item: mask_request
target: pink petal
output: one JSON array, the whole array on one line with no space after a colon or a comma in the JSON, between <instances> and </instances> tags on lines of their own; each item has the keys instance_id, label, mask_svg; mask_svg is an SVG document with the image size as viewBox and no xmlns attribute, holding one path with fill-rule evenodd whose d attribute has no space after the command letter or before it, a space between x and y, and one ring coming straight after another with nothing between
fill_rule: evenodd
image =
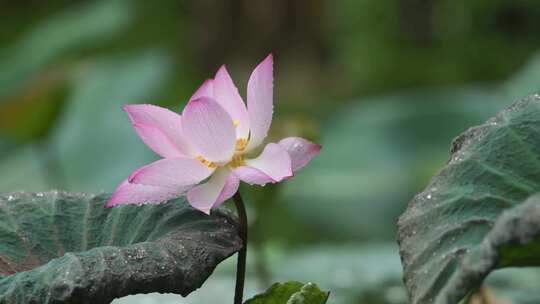
<instances>
[{"instance_id":1,"label":"pink petal","mask_svg":"<svg viewBox=\"0 0 540 304\"><path fill-rule=\"evenodd\" d=\"M244 166L233 169L234 174L238 176L241 180L250 184L256 184L263 185L269 182L273 183L282 181L284 179L292 176L291 158L285 149L279 145L274 143L269 143L258 158L245 161L246 166Z\"/></svg>"},{"instance_id":2,"label":"pink petal","mask_svg":"<svg viewBox=\"0 0 540 304\"><path fill-rule=\"evenodd\" d=\"M147 145L162 157L174 157L182 155L188 156L193 154L191 147L182 134L181 117L180 115L169 110L158 106L147 104L132 104L126 105L122 108L126 111L138 134Z\"/></svg>"},{"instance_id":3,"label":"pink petal","mask_svg":"<svg viewBox=\"0 0 540 304\"><path fill-rule=\"evenodd\" d=\"M188 188L168 188L135 184L129 183L127 179L121 183L113 193L111 197L108 201L105 206L107 208L113 207L117 205L131 204L159 203L182 196Z\"/></svg>"},{"instance_id":4,"label":"pink petal","mask_svg":"<svg viewBox=\"0 0 540 304\"><path fill-rule=\"evenodd\" d=\"M267 135L272 121L273 105L273 58L271 53L256 67L249 78L247 92L247 99L250 128L250 141L246 150L251 150L261 144Z\"/></svg>"},{"instance_id":5,"label":"pink petal","mask_svg":"<svg viewBox=\"0 0 540 304\"><path fill-rule=\"evenodd\" d=\"M238 167L233 169L233 173L241 180L251 185L264 185L268 183L275 183L276 181L271 178L271 177L260 170L252 167L247 166Z\"/></svg>"},{"instance_id":6,"label":"pink petal","mask_svg":"<svg viewBox=\"0 0 540 304\"><path fill-rule=\"evenodd\" d=\"M172 141L159 129L155 127L150 126L136 123L133 123L133 126L139 136L147 146L164 158L170 158L184 156L184 155Z\"/></svg>"},{"instance_id":7,"label":"pink petal","mask_svg":"<svg viewBox=\"0 0 540 304\"><path fill-rule=\"evenodd\" d=\"M238 189L239 181L227 168L219 168L215 173L206 183L197 186L188 191L187 195L188 201L193 207L207 214L210 213L211 208L215 208L234 195Z\"/></svg>"},{"instance_id":8,"label":"pink petal","mask_svg":"<svg viewBox=\"0 0 540 304\"><path fill-rule=\"evenodd\" d=\"M299 137L289 137L281 140L279 143L289 154L292 162L292 168L293 172L295 172L303 167L314 157L320 153L321 147L320 145Z\"/></svg>"},{"instance_id":9,"label":"pink petal","mask_svg":"<svg viewBox=\"0 0 540 304\"><path fill-rule=\"evenodd\" d=\"M216 208L218 207L224 202L230 198L237 192L239 187L240 181L237 176L236 176L229 171L229 174L227 178L224 186L219 196L214 204L212 208Z\"/></svg>"},{"instance_id":10,"label":"pink petal","mask_svg":"<svg viewBox=\"0 0 540 304\"><path fill-rule=\"evenodd\" d=\"M207 79L197 90L192 96L190 99L190 101L203 97L208 97L213 98L214 96L214 87L213 80L211 79Z\"/></svg>"},{"instance_id":11,"label":"pink petal","mask_svg":"<svg viewBox=\"0 0 540 304\"><path fill-rule=\"evenodd\" d=\"M225 162L230 160L235 150L236 138L235 129L232 119L227 113L214 99L203 97L198 99L190 101L183 111L183 130L186 137L189 141L202 156L208 160L214 162Z\"/></svg>"},{"instance_id":12,"label":"pink petal","mask_svg":"<svg viewBox=\"0 0 540 304\"><path fill-rule=\"evenodd\" d=\"M237 138L242 138L247 139L249 135L249 117L244 103L236 87L225 66L223 65L216 74L214 80L214 98L228 113L232 119L236 121L237 124L236 129Z\"/></svg>"},{"instance_id":13,"label":"pink petal","mask_svg":"<svg viewBox=\"0 0 540 304\"><path fill-rule=\"evenodd\" d=\"M178 188L197 184L212 174L212 172L215 170L204 165L199 161L194 159L183 157L176 158L162 159L141 168L130 176L128 180L130 183L139 184L177 189Z\"/></svg>"}]
</instances>

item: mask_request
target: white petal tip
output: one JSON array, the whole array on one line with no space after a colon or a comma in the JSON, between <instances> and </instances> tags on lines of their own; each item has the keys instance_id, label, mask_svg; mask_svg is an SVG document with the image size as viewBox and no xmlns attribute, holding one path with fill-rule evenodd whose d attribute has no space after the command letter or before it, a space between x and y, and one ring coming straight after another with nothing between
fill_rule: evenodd
<instances>
[{"instance_id":1,"label":"white petal tip","mask_svg":"<svg viewBox=\"0 0 540 304\"><path fill-rule=\"evenodd\" d=\"M210 215L211 211L211 209L204 209L194 208L196 209L207 215Z\"/></svg>"},{"instance_id":2,"label":"white petal tip","mask_svg":"<svg viewBox=\"0 0 540 304\"><path fill-rule=\"evenodd\" d=\"M150 104L125 104L122 106L122 110L125 111L131 118L131 113L132 111L136 111L139 107L139 109L143 109L146 107L157 107L157 106Z\"/></svg>"},{"instance_id":3,"label":"white petal tip","mask_svg":"<svg viewBox=\"0 0 540 304\"><path fill-rule=\"evenodd\" d=\"M224 64L220 66L217 72L217 73L226 72L228 73L227 69L225 64Z\"/></svg>"}]
</instances>

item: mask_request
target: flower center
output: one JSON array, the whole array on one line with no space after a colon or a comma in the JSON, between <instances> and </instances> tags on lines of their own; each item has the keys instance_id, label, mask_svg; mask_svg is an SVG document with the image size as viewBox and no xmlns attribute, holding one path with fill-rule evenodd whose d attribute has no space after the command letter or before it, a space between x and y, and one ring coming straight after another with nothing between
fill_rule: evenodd
<instances>
[{"instance_id":1,"label":"flower center","mask_svg":"<svg viewBox=\"0 0 540 304\"><path fill-rule=\"evenodd\" d=\"M197 154L196 159L199 161L204 165L208 166L207 167L215 169L219 166L217 164L206 159L202 156Z\"/></svg>"},{"instance_id":2,"label":"flower center","mask_svg":"<svg viewBox=\"0 0 540 304\"><path fill-rule=\"evenodd\" d=\"M231 160L227 165L232 169L236 168L237 167L242 166L245 164L243 159L243 155L242 155L250 140L241 138L237 139L235 149L236 153L233 156Z\"/></svg>"},{"instance_id":3,"label":"flower center","mask_svg":"<svg viewBox=\"0 0 540 304\"><path fill-rule=\"evenodd\" d=\"M249 141L246 139L238 139L236 142L235 153L231 159L226 165L232 168L234 168L245 165L242 155ZM201 155L198 155L194 158L199 161L204 165L210 168L215 169L222 165L208 160Z\"/></svg>"},{"instance_id":4,"label":"flower center","mask_svg":"<svg viewBox=\"0 0 540 304\"><path fill-rule=\"evenodd\" d=\"M248 144L248 139L246 139L240 138L242 139L237 139L236 144L235 150L238 152L243 152L247 146Z\"/></svg>"},{"instance_id":5,"label":"flower center","mask_svg":"<svg viewBox=\"0 0 540 304\"><path fill-rule=\"evenodd\" d=\"M231 168L233 169L244 165L244 163L243 156L240 154L235 154L232 158L230 162L227 165Z\"/></svg>"}]
</instances>

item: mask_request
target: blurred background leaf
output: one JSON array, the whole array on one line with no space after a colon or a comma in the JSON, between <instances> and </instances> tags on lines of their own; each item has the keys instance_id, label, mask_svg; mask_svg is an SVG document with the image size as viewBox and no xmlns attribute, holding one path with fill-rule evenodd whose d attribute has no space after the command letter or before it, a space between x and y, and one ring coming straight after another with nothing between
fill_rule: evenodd
<instances>
[{"instance_id":1,"label":"blurred background leaf","mask_svg":"<svg viewBox=\"0 0 540 304\"><path fill-rule=\"evenodd\" d=\"M81 5L77 7L70 8L60 13L55 13L51 16L41 21L10 45L0 52L0 96L5 96L20 88L32 78L37 76L49 64L54 61L68 61L78 51L84 48L94 47L113 37L128 25L132 14L131 6L125 1L120 0L116 1L98 1ZM50 68L56 68L57 63Z\"/></svg>"},{"instance_id":2,"label":"blurred background leaf","mask_svg":"<svg viewBox=\"0 0 540 304\"><path fill-rule=\"evenodd\" d=\"M126 54L119 58L98 59L87 63L76 79L69 102L70 106L65 109L65 114L58 123L52 139L53 147L58 152L59 170L67 184L62 187L92 192L101 189L111 192L119 181L134 168L147 163L154 158L151 152L132 131L131 125L125 114L121 109L122 105L128 103L145 103L166 83L170 63L166 54L156 50L150 50L135 54Z\"/></svg>"}]
</instances>

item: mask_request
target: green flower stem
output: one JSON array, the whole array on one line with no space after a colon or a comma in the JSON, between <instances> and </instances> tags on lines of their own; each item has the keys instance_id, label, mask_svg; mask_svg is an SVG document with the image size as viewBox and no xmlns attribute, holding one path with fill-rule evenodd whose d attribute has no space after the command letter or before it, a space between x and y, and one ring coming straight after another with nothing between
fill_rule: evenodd
<instances>
[{"instance_id":1,"label":"green flower stem","mask_svg":"<svg viewBox=\"0 0 540 304\"><path fill-rule=\"evenodd\" d=\"M235 291L234 304L242 304L245 278L246 266L247 245L248 235L248 229L247 216L244 203L239 191L234 195L233 199L236 207L240 225L239 230L240 237L243 241L243 245L242 249L238 253L237 270L236 277L236 284Z\"/></svg>"}]
</instances>

